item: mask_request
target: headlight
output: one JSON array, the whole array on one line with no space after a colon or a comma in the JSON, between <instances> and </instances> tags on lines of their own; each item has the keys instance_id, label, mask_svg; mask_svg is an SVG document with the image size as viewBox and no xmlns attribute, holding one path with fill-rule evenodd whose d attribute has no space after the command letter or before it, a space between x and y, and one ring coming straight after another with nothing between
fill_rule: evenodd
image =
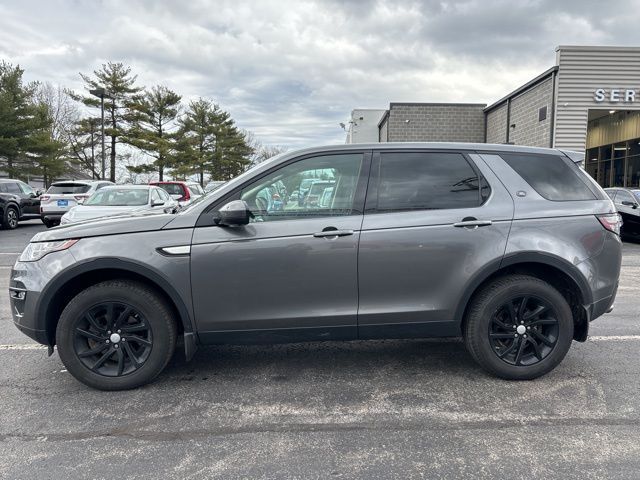
<instances>
[{"instance_id":1,"label":"headlight","mask_svg":"<svg viewBox=\"0 0 640 480\"><path fill-rule=\"evenodd\" d=\"M36 261L42 258L47 254L68 249L73 245L78 242L78 239L70 239L72 240L67 240L48 242L29 243L22 253L20 257L19 261L24 262L31 262Z\"/></svg>"}]
</instances>

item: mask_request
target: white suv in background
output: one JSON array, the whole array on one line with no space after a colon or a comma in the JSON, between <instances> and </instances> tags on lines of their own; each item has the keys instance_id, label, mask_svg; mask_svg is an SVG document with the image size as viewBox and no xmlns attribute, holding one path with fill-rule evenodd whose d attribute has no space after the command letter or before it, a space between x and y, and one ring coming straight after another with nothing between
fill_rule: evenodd
<instances>
[{"instance_id":1,"label":"white suv in background","mask_svg":"<svg viewBox=\"0 0 640 480\"><path fill-rule=\"evenodd\" d=\"M92 181L62 181L53 183L46 192L40 198L40 216L47 229L59 224L61 217L73 207L84 202L88 198L96 191L105 186L113 185L112 182L104 180L96 180Z\"/></svg>"}]
</instances>

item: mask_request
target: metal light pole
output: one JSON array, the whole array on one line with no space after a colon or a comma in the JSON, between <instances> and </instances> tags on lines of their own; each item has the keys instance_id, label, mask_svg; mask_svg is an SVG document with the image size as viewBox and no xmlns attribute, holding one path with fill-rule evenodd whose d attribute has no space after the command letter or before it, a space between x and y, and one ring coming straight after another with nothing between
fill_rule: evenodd
<instances>
[{"instance_id":1,"label":"metal light pole","mask_svg":"<svg viewBox=\"0 0 640 480\"><path fill-rule=\"evenodd\" d=\"M90 94L100 98L101 102L101 163L101 179L104 180L105 178L105 144L104 121L104 99L107 98L111 99L113 98L107 90L103 88L97 88L89 91Z\"/></svg>"}]
</instances>

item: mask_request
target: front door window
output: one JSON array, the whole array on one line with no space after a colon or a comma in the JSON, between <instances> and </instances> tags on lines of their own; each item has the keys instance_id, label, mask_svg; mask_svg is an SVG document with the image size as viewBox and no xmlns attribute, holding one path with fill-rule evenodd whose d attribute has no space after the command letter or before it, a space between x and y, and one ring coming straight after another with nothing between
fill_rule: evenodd
<instances>
[{"instance_id":1,"label":"front door window","mask_svg":"<svg viewBox=\"0 0 640 480\"><path fill-rule=\"evenodd\" d=\"M241 194L241 199L247 202L254 216L253 222L260 222L350 215L354 213L354 199L363 157L362 153L317 156L305 159L286 166L244 188Z\"/></svg>"}]
</instances>

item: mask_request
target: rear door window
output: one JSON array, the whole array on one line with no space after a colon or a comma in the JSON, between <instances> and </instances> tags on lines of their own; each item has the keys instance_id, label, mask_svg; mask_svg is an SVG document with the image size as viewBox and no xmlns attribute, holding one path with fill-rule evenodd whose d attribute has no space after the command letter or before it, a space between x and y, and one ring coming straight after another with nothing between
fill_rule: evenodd
<instances>
[{"instance_id":1,"label":"rear door window","mask_svg":"<svg viewBox=\"0 0 640 480\"><path fill-rule=\"evenodd\" d=\"M500 155L507 164L514 170L540 195L547 200L560 201L593 200L597 197L582 178L578 166L558 155L546 154L501 153Z\"/></svg>"},{"instance_id":2,"label":"rear door window","mask_svg":"<svg viewBox=\"0 0 640 480\"><path fill-rule=\"evenodd\" d=\"M17 194L21 194L23 193L18 183L14 182L9 182L7 183L6 184L6 188L8 193Z\"/></svg>"},{"instance_id":3,"label":"rear door window","mask_svg":"<svg viewBox=\"0 0 640 480\"><path fill-rule=\"evenodd\" d=\"M488 196L489 191L488 186L462 154L453 152L383 152L380 156L379 178L377 192L377 211L382 212L441 209L471 208L480 206Z\"/></svg>"}]
</instances>

